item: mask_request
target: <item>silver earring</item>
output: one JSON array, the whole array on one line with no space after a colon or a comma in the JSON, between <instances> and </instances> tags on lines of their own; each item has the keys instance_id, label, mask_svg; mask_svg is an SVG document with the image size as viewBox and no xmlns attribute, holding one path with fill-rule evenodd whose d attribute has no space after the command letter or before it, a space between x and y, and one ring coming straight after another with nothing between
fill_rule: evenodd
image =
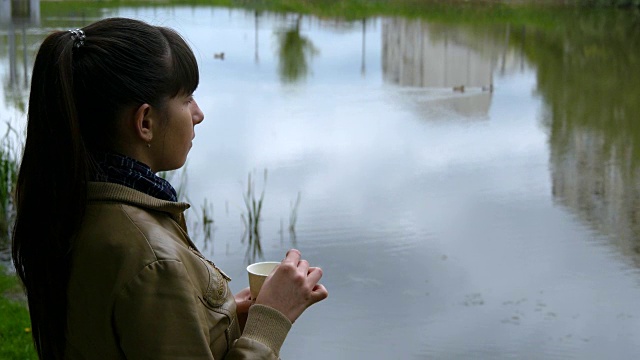
<instances>
[{"instance_id":1,"label":"silver earring","mask_svg":"<svg viewBox=\"0 0 640 360\"><path fill-rule=\"evenodd\" d=\"M150 148L151 148L151 144L149 143L147 143L147 147Z\"/></svg>"}]
</instances>

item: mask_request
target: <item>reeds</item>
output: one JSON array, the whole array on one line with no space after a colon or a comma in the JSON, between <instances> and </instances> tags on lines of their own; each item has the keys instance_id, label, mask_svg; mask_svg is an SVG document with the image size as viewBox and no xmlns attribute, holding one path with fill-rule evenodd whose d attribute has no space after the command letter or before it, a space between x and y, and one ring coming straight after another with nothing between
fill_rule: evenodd
<instances>
[{"instance_id":1,"label":"reeds","mask_svg":"<svg viewBox=\"0 0 640 360\"><path fill-rule=\"evenodd\" d=\"M0 146L0 251L9 248L10 231L15 217L14 197L13 196L17 180L19 165L19 152L13 139L18 138L15 130L7 123L7 131L2 138L2 142Z\"/></svg>"},{"instance_id":2,"label":"reeds","mask_svg":"<svg viewBox=\"0 0 640 360\"><path fill-rule=\"evenodd\" d=\"M262 258L263 254L260 238L260 226L261 214L264 198L267 179L267 169L265 169L263 176L263 188L259 197L256 197L255 184L249 171L246 192L243 196L246 212L241 213L241 218L244 225L244 231L241 242L243 243L248 240L248 244L245 256L247 263L252 263L258 258Z\"/></svg>"},{"instance_id":3,"label":"reeds","mask_svg":"<svg viewBox=\"0 0 640 360\"><path fill-rule=\"evenodd\" d=\"M209 246L213 243L215 229L214 212L213 204L205 197L200 208L195 221L188 221L189 232L194 239L202 237L204 245L203 250L207 250ZM177 170L159 172L158 175L171 183L176 191L178 201L183 201L191 203L186 191L188 180L187 163L181 169ZM195 209L196 214L199 210Z\"/></svg>"},{"instance_id":4,"label":"reeds","mask_svg":"<svg viewBox=\"0 0 640 360\"><path fill-rule=\"evenodd\" d=\"M205 197L203 204L201 206L201 216L202 220L201 225L201 230L203 234L204 246L204 251L209 247L207 246L213 242L214 226L215 222L213 217L214 213L213 204L209 203Z\"/></svg>"},{"instance_id":5,"label":"reeds","mask_svg":"<svg viewBox=\"0 0 640 360\"><path fill-rule=\"evenodd\" d=\"M178 170L166 171L159 172L158 176L168 181L173 185L177 182L177 186L173 186L176 191L178 201L186 201L186 194L185 189L187 184L188 178L187 168L188 162L182 168Z\"/></svg>"},{"instance_id":6,"label":"reeds","mask_svg":"<svg viewBox=\"0 0 640 360\"><path fill-rule=\"evenodd\" d=\"M301 198L301 192L298 192L295 202L291 201L290 205L289 228L288 226L290 240L293 246L297 246L297 240L295 227L297 222L298 213L298 209L300 204Z\"/></svg>"},{"instance_id":7,"label":"reeds","mask_svg":"<svg viewBox=\"0 0 640 360\"><path fill-rule=\"evenodd\" d=\"M268 175L268 170L264 168L262 190L256 191L256 176L255 171L248 172L246 184L242 184L243 190L242 194L243 204L240 215L243 231L241 238L241 243L246 245L245 260L249 264L263 258L263 253L261 227L265 193ZM204 245L203 250L207 250L214 243L214 234L216 230L213 203L205 197L202 204L194 209L195 220L190 216L191 221L187 221L191 237ZM179 201L190 201L185 193L187 175L184 167L181 174L177 171L159 173L159 176L176 183ZM290 206L288 224L289 239L294 246L296 245L296 227L301 199L301 192L298 192L295 200L290 201ZM280 218L280 237L282 243L286 219ZM225 200L225 213L229 216L229 202Z\"/></svg>"},{"instance_id":8,"label":"reeds","mask_svg":"<svg viewBox=\"0 0 640 360\"><path fill-rule=\"evenodd\" d=\"M289 231L291 232L295 232L295 228L297 220L298 209L300 204L301 198L301 192L298 192L297 197L295 202L291 202L290 205L290 210L289 223Z\"/></svg>"}]
</instances>

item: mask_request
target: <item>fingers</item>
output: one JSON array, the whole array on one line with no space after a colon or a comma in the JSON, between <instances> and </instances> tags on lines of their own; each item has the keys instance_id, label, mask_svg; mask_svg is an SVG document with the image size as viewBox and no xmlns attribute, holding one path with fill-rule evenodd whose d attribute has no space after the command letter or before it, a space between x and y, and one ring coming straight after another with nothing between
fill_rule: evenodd
<instances>
[{"instance_id":1,"label":"fingers","mask_svg":"<svg viewBox=\"0 0 640 360\"><path fill-rule=\"evenodd\" d=\"M246 313L248 312L250 307L253 305L253 301L244 299L242 300L236 300L236 312L240 314L241 313Z\"/></svg>"},{"instance_id":2,"label":"fingers","mask_svg":"<svg viewBox=\"0 0 640 360\"><path fill-rule=\"evenodd\" d=\"M302 259L300 251L291 248L287 253L283 261L270 276L266 279L256 303L269 306L279 311L283 314L293 323L309 306L322 300L328 297L328 291L323 285L318 283L323 275L322 269L318 267L311 267L307 260Z\"/></svg>"},{"instance_id":3,"label":"fingers","mask_svg":"<svg viewBox=\"0 0 640 360\"><path fill-rule=\"evenodd\" d=\"M327 298L328 296L328 290L321 284L317 284L313 289L311 293L311 297L314 303L318 302Z\"/></svg>"},{"instance_id":4,"label":"fingers","mask_svg":"<svg viewBox=\"0 0 640 360\"><path fill-rule=\"evenodd\" d=\"M248 287L240 291L234 296L236 300L236 301L249 300L250 300L251 295L250 288Z\"/></svg>"},{"instance_id":5,"label":"fingers","mask_svg":"<svg viewBox=\"0 0 640 360\"><path fill-rule=\"evenodd\" d=\"M311 291L311 298L313 303L315 303L325 299L328 297L328 292L324 285L318 283L322 276L322 269L319 267L313 267L309 269L308 280L310 283L314 285Z\"/></svg>"},{"instance_id":6,"label":"fingers","mask_svg":"<svg viewBox=\"0 0 640 360\"><path fill-rule=\"evenodd\" d=\"M283 259L283 264L295 265L293 266L297 269L298 273L305 277L307 284L312 284L313 287L317 283L322 276L322 270L318 267L311 267L308 261L301 258L301 252L296 249L290 249L287 253L284 260Z\"/></svg>"},{"instance_id":7,"label":"fingers","mask_svg":"<svg viewBox=\"0 0 640 360\"><path fill-rule=\"evenodd\" d=\"M300 260L298 264L298 269L299 273L303 275L303 276L307 276L308 273L310 268L308 261L304 260Z\"/></svg>"},{"instance_id":8,"label":"fingers","mask_svg":"<svg viewBox=\"0 0 640 360\"><path fill-rule=\"evenodd\" d=\"M287 253L284 260L282 262L283 264L288 263L292 264L295 266L297 266L301 258L301 254L299 250L295 249L290 249Z\"/></svg>"},{"instance_id":9,"label":"fingers","mask_svg":"<svg viewBox=\"0 0 640 360\"><path fill-rule=\"evenodd\" d=\"M316 283L321 279L322 275L323 275L322 270L320 267L310 267L308 271L308 279L311 281L315 284Z\"/></svg>"}]
</instances>

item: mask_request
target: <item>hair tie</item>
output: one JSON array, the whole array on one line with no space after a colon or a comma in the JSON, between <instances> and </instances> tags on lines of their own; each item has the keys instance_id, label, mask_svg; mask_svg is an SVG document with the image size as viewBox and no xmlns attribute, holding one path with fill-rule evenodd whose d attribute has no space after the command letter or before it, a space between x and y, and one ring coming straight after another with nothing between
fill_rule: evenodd
<instances>
[{"instance_id":1,"label":"hair tie","mask_svg":"<svg viewBox=\"0 0 640 360\"><path fill-rule=\"evenodd\" d=\"M77 48L78 48L84 45L84 41L86 38L84 31L80 29L76 29L74 30L68 30L71 34L71 38L73 41L73 46Z\"/></svg>"}]
</instances>

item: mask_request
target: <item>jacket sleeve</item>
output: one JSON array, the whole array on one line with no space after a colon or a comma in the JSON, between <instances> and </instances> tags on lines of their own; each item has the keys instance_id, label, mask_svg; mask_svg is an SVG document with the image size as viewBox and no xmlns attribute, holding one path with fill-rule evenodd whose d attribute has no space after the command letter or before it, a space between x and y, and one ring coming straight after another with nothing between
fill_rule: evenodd
<instances>
[{"instance_id":1,"label":"jacket sleeve","mask_svg":"<svg viewBox=\"0 0 640 360\"><path fill-rule=\"evenodd\" d=\"M115 300L113 312L113 324L124 358L132 359L214 359L209 343L209 323L203 322L199 314L202 307L186 269L181 262L174 260L155 261L147 266L125 286ZM242 336L234 342L225 357L226 360L252 359L278 359L280 349L292 325L286 317L276 310L262 305L253 305L250 309L246 325Z\"/></svg>"},{"instance_id":2,"label":"jacket sleeve","mask_svg":"<svg viewBox=\"0 0 640 360\"><path fill-rule=\"evenodd\" d=\"M113 312L113 325L124 356L128 359L213 359L207 336L208 332L206 324L202 324L198 315L198 303L186 270L181 262L173 260L165 260L152 263L146 267L124 287L115 300Z\"/></svg>"},{"instance_id":3,"label":"jacket sleeve","mask_svg":"<svg viewBox=\"0 0 640 360\"><path fill-rule=\"evenodd\" d=\"M242 335L234 344L232 348L227 355L226 359L230 360L243 359L278 359L280 349L292 325L290 321L282 314L278 311L272 308L262 305L253 305L249 310L248 318Z\"/></svg>"}]
</instances>

